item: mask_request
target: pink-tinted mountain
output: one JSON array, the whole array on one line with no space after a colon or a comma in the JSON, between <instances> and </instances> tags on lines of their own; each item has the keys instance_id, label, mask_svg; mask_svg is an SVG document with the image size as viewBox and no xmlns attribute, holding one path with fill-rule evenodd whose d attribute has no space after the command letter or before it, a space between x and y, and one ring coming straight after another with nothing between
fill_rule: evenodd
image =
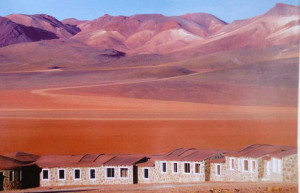
<instances>
[{"instance_id":1,"label":"pink-tinted mountain","mask_svg":"<svg viewBox=\"0 0 300 193\"><path fill-rule=\"evenodd\" d=\"M54 33L41 29L33 27L28 27L23 25L17 24L8 19L4 17L0 17L0 47L1 47L13 44L25 42L31 42L43 40L55 39L59 38Z\"/></svg>"},{"instance_id":2,"label":"pink-tinted mountain","mask_svg":"<svg viewBox=\"0 0 300 193\"><path fill-rule=\"evenodd\" d=\"M80 30L79 28L73 25L65 24L64 24L55 18L51 16L44 14L29 15L21 14L13 14L6 16L6 17L14 22L25 26L38 28L44 30L51 32L55 34L59 37L62 38L69 38L74 35L78 33Z\"/></svg>"}]
</instances>

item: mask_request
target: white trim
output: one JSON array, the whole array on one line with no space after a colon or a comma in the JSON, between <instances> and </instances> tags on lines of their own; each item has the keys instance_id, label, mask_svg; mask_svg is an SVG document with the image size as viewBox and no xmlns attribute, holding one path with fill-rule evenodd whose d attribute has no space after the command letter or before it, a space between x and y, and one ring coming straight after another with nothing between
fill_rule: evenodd
<instances>
[{"instance_id":1,"label":"white trim","mask_svg":"<svg viewBox=\"0 0 300 193\"><path fill-rule=\"evenodd\" d=\"M50 177L50 170L48 169L42 169L42 181L49 181ZM46 179L44 179L43 171L48 171L48 178Z\"/></svg>"},{"instance_id":2,"label":"white trim","mask_svg":"<svg viewBox=\"0 0 300 193\"><path fill-rule=\"evenodd\" d=\"M105 179L115 179L116 177L116 167L105 167ZM107 174L107 169L111 169L109 168L114 169L114 177L108 177Z\"/></svg>"},{"instance_id":3,"label":"white trim","mask_svg":"<svg viewBox=\"0 0 300 193\"><path fill-rule=\"evenodd\" d=\"M179 165L179 162L172 162L172 173L174 174L178 174L179 173L178 171L179 167L178 169ZM174 164L177 164L177 171L175 173L174 168Z\"/></svg>"},{"instance_id":4,"label":"white trim","mask_svg":"<svg viewBox=\"0 0 300 193\"><path fill-rule=\"evenodd\" d=\"M183 162L182 165L182 173L185 174L191 174L192 172L192 163L190 162ZM190 166L190 172L185 172L185 164L189 164Z\"/></svg>"},{"instance_id":5,"label":"white trim","mask_svg":"<svg viewBox=\"0 0 300 193\"><path fill-rule=\"evenodd\" d=\"M278 163L277 165L277 159L276 158L272 158L272 172L277 173L277 167Z\"/></svg>"},{"instance_id":6,"label":"white trim","mask_svg":"<svg viewBox=\"0 0 300 193\"><path fill-rule=\"evenodd\" d=\"M129 179L129 167L120 167L119 170L119 175L120 179ZM127 177L121 177L121 169L127 169Z\"/></svg>"},{"instance_id":7,"label":"white trim","mask_svg":"<svg viewBox=\"0 0 300 193\"><path fill-rule=\"evenodd\" d=\"M277 161L277 166L278 166L277 170L280 175L282 172L282 161L283 160L279 159Z\"/></svg>"},{"instance_id":8,"label":"white trim","mask_svg":"<svg viewBox=\"0 0 300 193\"><path fill-rule=\"evenodd\" d=\"M201 162L194 162L193 166L194 164L194 174L196 175L200 175L201 173L201 166L202 166ZM199 173L196 173L196 164L199 164Z\"/></svg>"},{"instance_id":9,"label":"white trim","mask_svg":"<svg viewBox=\"0 0 300 193\"><path fill-rule=\"evenodd\" d=\"M57 169L58 179L59 180L61 181L66 180L66 169L62 168L60 169ZM60 179L59 175L59 171L61 170L64 171L64 178L62 179Z\"/></svg>"},{"instance_id":10,"label":"white trim","mask_svg":"<svg viewBox=\"0 0 300 193\"><path fill-rule=\"evenodd\" d=\"M142 172L143 170L143 175L142 175L144 180L150 180L150 168L148 167L144 168L143 168ZM145 172L146 168L148 171L148 178L145 178Z\"/></svg>"},{"instance_id":11,"label":"white trim","mask_svg":"<svg viewBox=\"0 0 300 193\"><path fill-rule=\"evenodd\" d=\"M252 159L251 161L250 159L250 163L251 167L250 166L251 169L251 171L250 169L251 173L256 173L257 169L257 161ZM255 168L253 168L253 161L254 163Z\"/></svg>"},{"instance_id":12,"label":"white trim","mask_svg":"<svg viewBox=\"0 0 300 193\"><path fill-rule=\"evenodd\" d=\"M81 180L81 169L79 168L74 168L73 171L73 179L76 180ZM79 178L76 178L75 173L76 170L79 170Z\"/></svg>"},{"instance_id":13,"label":"white trim","mask_svg":"<svg viewBox=\"0 0 300 193\"><path fill-rule=\"evenodd\" d=\"M269 161L268 160L266 164L267 174L268 176L271 175L271 168L270 170L271 162Z\"/></svg>"},{"instance_id":14,"label":"white trim","mask_svg":"<svg viewBox=\"0 0 300 193\"><path fill-rule=\"evenodd\" d=\"M166 174L167 172L167 162L165 161L161 161L161 165L160 163L161 169L161 173ZM166 171L164 173L163 169L163 166L164 162L166 165Z\"/></svg>"},{"instance_id":15,"label":"white trim","mask_svg":"<svg viewBox=\"0 0 300 193\"><path fill-rule=\"evenodd\" d=\"M88 173L89 177L89 180L96 180L97 176L96 178L97 174L96 176L96 168L89 168L89 175ZM95 170L95 178L91 178L91 170Z\"/></svg>"},{"instance_id":16,"label":"white trim","mask_svg":"<svg viewBox=\"0 0 300 193\"><path fill-rule=\"evenodd\" d=\"M222 174L221 169L222 169L221 164L215 164L215 175L217 176L221 176L221 172ZM218 166L220 166L220 174L218 174Z\"/></svg>"},{"instance_id":17,"label":"white trim","mask_svg":"<svg viewBox=\"0 0 300 193\"><path fill-rule=\"evenodd\" d=\"M249 159L242 159L242 171L245 172L249 172L250 170L249 163L250 163ZM247 169L248 167L248 170L245 170L245 161L247 161L248 165Z\"/></svg>"},{"instance_id":18,"label":"white trim","mask_svg":"<svg viewBox=\"0 0 300 193\"><path fill-rule=\"evenodd\" d=\"M21 169L19 172L19 181L22 181L23 176L22 175L22 174L23 173Z\"/></svg>"},{"instance_id":19,"label":"white trim","mask_svg":"<svg viewBox=\"0 0 300 193\"><path fill-rule=\"evenodd\" d=\"M232 157L230 157L229 160L229 166L230 170L234 171L235 169L236 159ZM232 162L233 160L233 164L232 166Z\"/></svg>"},{"instance_id":20,"label":"white trim","mask_svg":"<svg viewBox=\"0 0 300 193\"><path fill-rule=\"evenodd\" d=\"M9 173L9 182L13 182L15 179L15 175L14 177L15 173L13 170L10 170ZM11 179L13 180L10 180Z\"/></svg>"}]
</instances>

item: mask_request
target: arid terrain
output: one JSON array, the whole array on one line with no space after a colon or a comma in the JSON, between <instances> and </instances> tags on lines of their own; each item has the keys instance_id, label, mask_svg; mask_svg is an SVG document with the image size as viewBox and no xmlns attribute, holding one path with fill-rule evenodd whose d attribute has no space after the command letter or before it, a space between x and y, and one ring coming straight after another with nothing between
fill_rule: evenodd
<instances>
[{"instance_id":1,"label":"arid terrain","mask_svg":"<svg viewBox=\"0 0 300 193\"><path fill-rule=\"evenodd\" d=\"M0 154L15 151L25 151L41 155L48 154L121 153L138 153L149 154L164 153L178 147L212 148L233 150L241 148L249 144L261 143L297 146L297 132L299 52L299 7L282 4L278 4L264 15L228 23L208 14L190 14L172 17L155 14L127 16L114 16L106 15L92 21L81 21L74 19L60 21L49 15L31 15L13 14L0 19Z\"/></svg>"},{"instance_id":2,"label":"arid terrain","mask_svg":"<svg viewBox=\"0 0 300 193\"><path fill-rule=\"evenodd\" d=\"M273 192L280 193L296 193L298 189L298 185L291 183L277 183L255 182L257 183L249 182L240 183L230 182L225 183L223 182L206 182L204 183L197 183L175 184L159 184L143 185L139 184L122 186L117 185L113 186L109 185L104 186L68 187L59 187L41 188L27 189L26 192L84 192L93 193L102 192L111 193L109 192L124 193L134 192L141 193L145 192L148 193L269 193ZM23 192L21 191L13 191L16 192Z\"/></svg>"}]
</instances>

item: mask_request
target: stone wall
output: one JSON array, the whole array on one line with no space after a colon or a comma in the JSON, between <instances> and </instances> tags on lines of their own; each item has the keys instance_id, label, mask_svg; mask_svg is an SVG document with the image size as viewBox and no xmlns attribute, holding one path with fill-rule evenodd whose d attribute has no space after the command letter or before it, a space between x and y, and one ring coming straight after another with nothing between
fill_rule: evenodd
<instances>
[{"instance_id":1,"label":"stone wall","mask_svg":"<svg viewBox=\"0 0 300 193\"><path fill-rule=\"evenodd\" d=\"M281 159L276 158L272 158L269 160L264 160L264 169L263 176L262 180L265 181L284 182L282 181L289 182L297 182L298 180L298 159L297 154L289 156L288 156ZM281 168L282 168L280 172L276 171L273 170L273 163L272 163L274 159L280 160L282 164L281 163ZM268 166L267 165L269 162L269 171L267 170Z\"/></svg>"},{"instance_id":2,"label":"stone wall","mask_svg":"<svg viewBox=\"0 0 300 193\"><path fill-rule=\"evenodd\" d=\"M40 186L55 186L76 185L98 185L119 184L133 184L133 166L101 166L99 167L86 167L64 168L42 168L44 169L48 169L49 171L49 180L43 180L42 177L42 171L40 174ZM107 178L106 175L106 171L105 171L107 167L111 168L115 168L115 173L114 178ZM128 177L126 178L121 178L120 175L120 169L123 168L128 168ZM58 177L58 170L60 169L65 169L65 180L59 180ZM81 178L79 179L74 179L74 169L80 169L81 171ZM95 169L96 171L96 179L90 179L90 169Z\"/></svg>"},{"instance_id":3,"label":"stone wall","mask_svg":"<svg viewBox=\"0 0 300 193\"><path fill-rule=\"evenodd\" d=\"M4 190L21 189L22 187L22 181L20 179L20 171L22 170L0 170L3 174L4 179L3 180L3 188ZM10 176L9 178L10 171L13 171L13 181L10 181Z\"/></svg>"},{"instance_id":4,"label":"stone wall","mask_svg":"<svg viewBox=\"0 0 300 193\"><path fill-rule=\"evenodd\" d=\"M152 183L156 183L156 181L157 181L155 177L157 176L153 175L154 173L155 175L154 169L155 171L155 167L138 167L138 184L145 184ZM149 178L147 179L144 178L144 169L148 169L149 173Z\"/></svg>"},{"instance_id":5,"label":"stone wall","mask_svg":"<svg viewBox=\"0 0 300 193\"><path fill-rule=\"evenodd\" d=\"M223 181L225 180L226 164L224 163L210 163L209 165L208 163L209 169L209 181ZM216 166L219 165L221 166L220 171L221 171L220 175L217 175L216 170Z\"/></svg>"},{"instance_id":6,"label":"stone wall","mask_svg":"<svg viewBox=\"0 0 300 193\"><path fill-rule=\"evenodd\" d=\"M289 156L283 158L282 160L283 166L283 181L290 182L298 182L298 159L297 154Z\"/></svg>"},{"instance_id":7,"label":"stone wall","mask_svg":"<svg viewBox=\"0 0 300 193\"><path fill-rule=\"evenodd\" d=\"M205 180L205 167L204 162L194 162L172 161L155 161L155 166L153 167L149 167L150 169L149 175L149 180L143 179L143 169L146 167L139 167L138 170L138 175L139 183L163 183L184 182L204 182ZM184 173L183 171L184 163L190 163L191 168L190 173ZM167 170L165 174L162 171L162 162L166 162L167 166ZM196 163L200 163L200 173L195 173L195 165ZM173 163L177 163L178 165L177 166L178 172L176 173L173 172Z\"/></svg>"},{"instance_id":8,"label":"stone wall","mask_svg":"<svg viewBox=\"0 0 300 193\"><path fill-rule=\"evenodd\" d=\"M210 163L209 166L210 169L209 178L210 181L246 181L259 181L259 173L263 173L263 163L261 158L257 159L250 158L244 157L239 158L235 157L227 157L226 155L225 159L225 163L221 163L221 175L217 177L216 173L215 168L218 163ZM248 171L244 171L242 161L246 158L249 162ZM255 166L255 172L251 171L251 166L249 166L253 163L249 161L255 161L256 165ZM230 162L231 158L235 160L234 163L234 167L230 169Z\"/></svg>"}]
</instances>

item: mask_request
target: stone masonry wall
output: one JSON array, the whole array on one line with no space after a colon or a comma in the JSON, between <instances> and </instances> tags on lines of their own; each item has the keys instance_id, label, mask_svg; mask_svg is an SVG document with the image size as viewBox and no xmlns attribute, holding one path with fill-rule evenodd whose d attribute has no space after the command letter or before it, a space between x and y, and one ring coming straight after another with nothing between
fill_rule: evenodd
<instances>
[{"instance_id":1,"label":"stone masonry wall","mask_svg":"<svg viewBox=\"0 0 300 193\"><path fill-rule=\"evenodd\" d=\"M155 167L151 167L149 171L150 179L148 180L143 179L143 167L139 167L138 171L139 173L139 183L163 183L184 182L204 182L205 180L205 167L204 162L193 162L173 161L155 161ZM183 164L185 163L190 163L191 167L190 173L183 173ZM167 164L167 171L166 173L162 173L162 162L166 162ZM178 163L178 172L176 173L173 172L173 162ZM195 173L195 163L200 163L200 173Z\"/></svg>"},{"instance_id":2,"label":"stone masonry wall","mask_svg":"<svg viewBox=\"0 0 300 193\"><path fill-rule=\"evenodd\" d=\"M155 167L138 167L138 184L145 184L152 183L156 183L157 180L155 178L156 176L152 174L155 174L154 169L155 171ZM144 169L148 169L149 171L149 178L147 179L144 178Z\"/></svg>"},{"instance_id":3,"label":"stone masonry wall","mask_svg":"<svg viewBox=\"0 0 300 193\"><path fill-rule=\"evenodd\" d=\"M42 177L42 171L40 174L40 186L56 186L77 185L98 185L119 184L133 184L133 166L102 166L100 167L89 167L67 168L43 168L49 170L49 180L43 180ZM115 176L116 177L112 178L107 179L105 175L106 173L105 171L107 167L110 167L115 168ZM123 168L128 168L128 177L126 178L121 178L120 175L120 169ZM65 180L59 180L58 177L58 169L65 169ZM81 169L81 179L74 179L74 169ZM90 179L90 173L89 173L91 168L95 169L96 171L96 179Z\"/></svg>"},{"instance_id":4,"label":"stone masonry wall","mask_svg":"<svg viewBox=\"0 0 300 193\"><path fill-rule=\"evenodd\" d=\"M283 177L282 173L277 173L273 172L273 168L271 160L264 160L264 169L263 174L262 181L269 181L282 182L283 180L282 176ZM267 169L267 164L269 161L269 175Z\"/></svg>"},{"instance_id":5,"label":"stone masonry wall","mask_svg":"<svg viewBox=\"0 0 300 193\"><path fill-rule=\"evenodd\" d=\"M3 182L3 189L6 190L18 189L22 188L22 183L20 179L20 170L0 170L0 172L3 172L4 179ZM9 179L9 175L10 171L13 171L13 181L10 181Z\"/></svg>"},{"instance_id":6,"label":"stone masonry wall","mask_svg":"<svg viewBox=\"0 0 300 193\"><path fill-rule=\"evenodd\" d=\"M282 159L283 167L282 169L283 173L283 181L290 182L298 182L298 158L296 153L295 155L293 155L286 157Z\"/></svg>"},{"instance_id":7,"label":"stone masonry wall","mask_svg":"<svg viewBox=\"0 0 300 193\"><path fill-rule=\"evenodd\" d=\"M233 157L227 157L226 155L225 159L225 163L221 163L221 175L219 176L216 175L215 166L218 163L211 163L210 166L210 175L209 179L212 181L259 181L258 174L263 172L262 171L263 167L260 166L262 161L262 159L261 158L257 159L243 157L239 158ZM249 171L243 171L242 165L242 161L241 160L238 164L238 159L242 160L246 159L250 161L255 160L256 162L256 168L254 172L251 171L249 166ZM234 158L235 162L234 166L231 170L230 165L230 158Z\"/></svg>"}]
</instances>

